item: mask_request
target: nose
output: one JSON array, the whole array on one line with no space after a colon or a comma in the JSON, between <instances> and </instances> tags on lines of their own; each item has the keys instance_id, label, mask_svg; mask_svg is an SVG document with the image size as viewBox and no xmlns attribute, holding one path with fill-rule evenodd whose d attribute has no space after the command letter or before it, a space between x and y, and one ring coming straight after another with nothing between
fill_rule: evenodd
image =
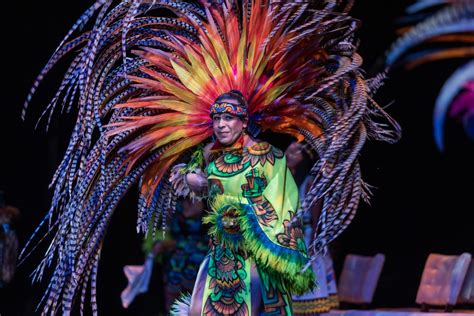
<instances>
[{"instance_id":1,"label":"nose","mask_svg":"<svg viewBox=\"0 0 474 316\"><path fill-rule=\"evenodd\" d=\"M225 125L224 122L225 121L221 118L218 119L218 125L217 123L218 128L222 129Z\"/></svg>"}]
</instances>

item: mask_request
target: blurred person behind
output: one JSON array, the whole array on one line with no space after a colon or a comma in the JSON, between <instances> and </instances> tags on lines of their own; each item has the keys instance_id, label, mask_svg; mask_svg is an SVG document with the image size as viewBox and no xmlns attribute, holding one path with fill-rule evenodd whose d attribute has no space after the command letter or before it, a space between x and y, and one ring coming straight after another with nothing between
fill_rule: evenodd
<instances>
[{"instance_id":1,"label":"blurred person behind","mask_svg":"<svg viewBox=\"0 0 474 316\"><path fill-rule=\"evenodd\" d=\"M297 315L315 315L328 312L330 310L339 306L335 276L331 254L319 255L316 260L312 262L312 268L318 284L317 288L302 295L293 295L293 312ZM288 147L285 152L288 167L292 173L299 190L300 201L304 200L306 194L309 189L314 178L310 171L316 159L314 151L307 144L300 142L293 142ZM308 248L311 243L314 233L313 227L317 227L317 223L322 209L322 201L318 201L309 211L304 214L304 228L305 242Z\"/></svg>"},{"instance_id":2,"label":"blurred person behind","mask_svg":"<svg viewBox=\"0 0 474 316\"><path fill-rule=\"evenodd\" d=\"M0 288L3 288L12 281L15 273L18 251L18 239L14 227L14 222L18 219L20 212L17 208L5 204L5 199L4 192L0 190Z\"/></svg>"},{"instance_id":3,"label":"blurred person behind","mask_svg":"<svg viewBox=\"0 0 474 316\"><path fill-rule=\"evenodd\" d=\"M157 231L155 237L150 233L144 240L143 249L147 256L143 265L139 266L125 266L124 271L129 281L127 288L121 293L122 303L125 309L132 303L136 295L147 292L154 264L159 264L162 272L162 283L163 287L160 293L164 295L164 310L169 311L172 304L182 294L192 292L200 264L208 252L208 238L201 220L205 206L202 201L185 198L180 198L177 203L175 212L172 217L169 231L163 236L161 231ZM164 312L161 305L161 312Z\"/></svg>"}]
</instances>

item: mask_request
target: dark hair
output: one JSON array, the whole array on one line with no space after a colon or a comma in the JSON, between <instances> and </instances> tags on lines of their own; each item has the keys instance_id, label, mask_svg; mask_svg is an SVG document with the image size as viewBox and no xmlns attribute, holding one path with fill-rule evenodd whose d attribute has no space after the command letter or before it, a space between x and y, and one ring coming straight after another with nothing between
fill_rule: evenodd
<instances>
[{"instance_id":1,"label":"dark hair","mask_svg":"<svg viewBox=\"0 0 474 316\"><path fill-rule=\"evenodd\" d=\"M247 108L247 103L241 91L237 90L231 90L219 96L214 102L215 103L220 103L224 100L226 99L230 99L234 100L238 102L239 106L246 108Z\"/></svg>"}]
</instances>

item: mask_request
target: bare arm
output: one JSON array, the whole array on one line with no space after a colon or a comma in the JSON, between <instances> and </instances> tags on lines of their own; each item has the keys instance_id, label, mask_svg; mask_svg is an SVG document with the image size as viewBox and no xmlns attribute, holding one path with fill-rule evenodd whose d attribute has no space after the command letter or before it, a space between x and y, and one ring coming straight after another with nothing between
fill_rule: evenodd
<instances>
[{"instance_id":1,"label":"bare arm","mask_svg":"<svg viewBox=\"0 0 474 316\"><path fill-rule=\"evenodd\" d=\"M208 184L207 180L207 176L205 174L202 169L197 168L194 173L190 173L186 175L186 181L189 187L195 194L199 195L203 195L207 189ZM204 159L206 166L209 162L209 154L213 144L212 142L204 147L203 151Z\"/></svg>"}]
</instances>

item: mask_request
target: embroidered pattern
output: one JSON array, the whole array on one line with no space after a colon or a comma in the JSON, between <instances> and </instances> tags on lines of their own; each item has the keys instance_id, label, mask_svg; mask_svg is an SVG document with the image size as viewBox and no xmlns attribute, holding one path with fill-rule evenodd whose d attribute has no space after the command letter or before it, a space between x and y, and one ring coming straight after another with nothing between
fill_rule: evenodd
<instances>
[{"instance_id":1,"label":"embroidered pattern","mask_svg":"<svg viewBox=\"0 0 474 316\"><path fill-rule=\"evenodd\" d=\"M337 295L332 295L329 297L327 297L309 300L293 301L293 311L295 316L312 315L316 313L327 313L331 309L335 307L333 302L335 298L337 302Z\"/></svg>"},{"instance_id":2,"label":"embroidered pattern","mask_svg":"<svg viewBox=\"0 0 474 316\"><path fill-rule=\"evenodd\" d=\"M245 269L245 258L240 254L233 251L229 248L220 247L213 241L213 248L211 253L208 274L210 278L209 289L213 292L207 297L203 311L204 315L232 315L245 316L250 315L249 308L244 300L248 290L245 281L247 277L247 273Z\"/></svg>"},{"instance_id":3,"label":"embroidered pattern","mask_svg":"<svg viewBox=\"0 0 474 316\"><path fill-rule=\"evenodd\" d=\"M274 163L276 158L283 158L283 152L266 142L260 142L248 147L244 147L241 151L234 152L222 152L209 166L215 165L218 176L232 176L241 172L250 166L254 167L259 163L263 166L268 161L272 166Z\"/></svg>"},{"instance_id":4,"label":"embroidered pattern","mask_svg":"<svg viewBox=\"0 0 474 316\"><path fill-rule=\"evenodd\" d=\"M230 103L223 102L221 103L214 103L211 107L210 116L212 117L213 115L226 113L229 114L236 116L243 117L247 116L247 109L241 106L232 104Z\"/></svg>"},{"instance_id":5,"label":"embroidered pattern","mask_svg":"<svg viewBox=\"0 0 474 316\"><path fill-rule=\"evenodd\" d=\"M302 228L302 225L291 224L291 220L294 216L294 212L289 211L290 215L290 220L284 220L283 222L284 228L284 232L276 235L277 240L280 244L288 248L296 250L304 251L305 249L304 236Z\"/></svg>"},{"instance_id":6,"label":"embroidered pattern","mask_svg":"<svg viewBox=\"0 0 474 316\"><path fill-rule=\"evenodd\" d=\"M257 268L262 285L261 288L262 300L264 307L265 315L271 316L276 315L282 316L285 315L292 315L291 299L287 291L282 285L278 286L269 274L264 270Z\"/></svg>"},{"instance_id":7,"label":"embroidered pattern","mask_svg":"<svg viewBox=\"0 0 474 316\"><path fill-rule=\"evenodd\" d=\"M241 172L242 170L247 168L249 164L244 164L242 155L236 155L233 153L229 153L221 156L214 161L215 165L217 169L220 173L219 175L224 174L228 176L231 176Z\"/></svg>"},{"instance_id":8,"label":"embroidered pattern","mask_svg":"<svg viewBox=\"0 0 474 316\"><path fill-rule=\"evenodd\" d=\"M269 224L273 221L279 219L273 207L263 196L263 192L267 185L267 179L263 173L260 175L259 169L251 169L245 176L248 183L241 185L242 191L242 195L248 199L250 205L252 205L258 220L262 225L267 226L272 226Z\"/></svg>"},{"instance_id":9,"label":"embroidered pattern","mask_svg":"<svg viewBox=\"0 0 474 316\"><path fill-rule=\"evenodd\" d=\"M259 142L250 147L244 148L244 157L242 163L245 163L249 161L252 167L256 166L258 162L263 166L267 160L272 166L274 163L276 158L282 158L284 154L282 151L266 142Z\"/></svg>"}]
</instances>

